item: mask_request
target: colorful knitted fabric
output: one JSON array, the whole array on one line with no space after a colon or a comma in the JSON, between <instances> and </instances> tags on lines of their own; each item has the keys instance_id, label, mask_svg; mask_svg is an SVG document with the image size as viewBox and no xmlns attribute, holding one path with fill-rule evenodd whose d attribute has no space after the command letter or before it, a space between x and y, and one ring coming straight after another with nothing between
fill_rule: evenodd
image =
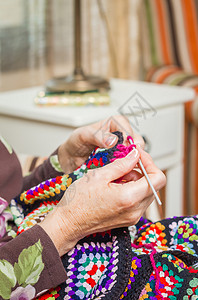
<instances>
[{"instance_id":1,"label":"colorful knitted fabric","mask_svg":"<svg viewBox=\"0 0 198 300\"><path fill-rule=\"evenodd\" d=\"M62 261L68 275L68 279L58 287L47 292L38 299L116 299L168 299L172 300L181 299L198 299L198 216L192 217L177 217L160 221L155 223L143 218L135 225L125 228L116 229L91 235L79 241L77 245L68 253L62 257ZM87 173L88 169L100 167L126 155L132 148L122 145L123 139L121 133L116 133L119 138L118 145L108 150L96 148L86 162L71 174L51 179L24 193L15 201L23 207L25 217L18 227L18 235L43 219L46 215L58 202L67 188L71 183Z\"/></svg>"}]
</instances>

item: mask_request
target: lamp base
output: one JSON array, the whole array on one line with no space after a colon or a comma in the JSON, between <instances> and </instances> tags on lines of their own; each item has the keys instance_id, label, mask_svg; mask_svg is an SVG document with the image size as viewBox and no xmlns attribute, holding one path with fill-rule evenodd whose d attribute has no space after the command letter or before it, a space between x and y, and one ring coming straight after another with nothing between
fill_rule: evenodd
<instances>
[{"instance_id":1,"label":"lamp base","mask_svg":"<svg viewBox=\"0 0 198 300\"><path fill-rule=\"evenodd\" d=\"M71 76L55 78L50 80L46 83L46 91L49 92L53 93L70 92L82 92L97 91L106 91L110 89L110 86L108 81L101 77L92 75L85 76L85 75L81 76L75 75L69 75Z\"/></svg>"}]
</instances>

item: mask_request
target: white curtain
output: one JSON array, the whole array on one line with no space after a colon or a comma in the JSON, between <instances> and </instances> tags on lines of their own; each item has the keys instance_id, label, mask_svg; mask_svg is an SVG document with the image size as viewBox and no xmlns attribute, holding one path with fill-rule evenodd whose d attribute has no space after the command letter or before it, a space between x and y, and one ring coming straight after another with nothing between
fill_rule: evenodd
<instances>
[{"instance_id":1,"label":"white curtain","mask_svg":"<svg viewBox=\"0 0 198 300\"><path fill-rule=\"evenodd\" d=\"M54 76L60 76L70 74L73 70L73 10L74 0L0 0L0 90L6 90L44 84L46 80ZM113 77L133 79L139 79L139 37L138 12L140 0L82 0L82 63L85 73L100 75L108 78Z\"/></svg>"}]
</instances>

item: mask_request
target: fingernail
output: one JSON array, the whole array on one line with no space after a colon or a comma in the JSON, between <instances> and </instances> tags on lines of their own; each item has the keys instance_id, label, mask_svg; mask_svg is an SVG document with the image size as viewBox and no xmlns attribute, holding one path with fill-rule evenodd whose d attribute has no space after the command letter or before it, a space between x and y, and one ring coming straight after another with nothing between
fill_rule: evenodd
<instances>
[{"instance_id":1,"label":"fingernail","mask_svg":"<svg viewBox=\"0 0 198 300\"><path fill-rule=\"evenodd\" d=\"M135 147L127 156L135 158L139 155L137 154L139 154L137 149Z\"/></svg>"},{"instance_id":2,"label":"fingernail","mask_svg":"<svg viewBox=\"0 0 198 300\"><path fill-rule=\"evenodd\" d=\"M112 146L115 142L117 138L116 136L112 136L108 137L108 138L105 143L107 146Z\"/></svg>"},{"instance_id":3,"label":"fingernail","mask_svg":"<svg viewBox=\"0 0 198 300\"><path fill-rule=\"evenodd\" d=\"M136 145L141 148L141 146L138 142Z\"/></svg>"}]
</instances>

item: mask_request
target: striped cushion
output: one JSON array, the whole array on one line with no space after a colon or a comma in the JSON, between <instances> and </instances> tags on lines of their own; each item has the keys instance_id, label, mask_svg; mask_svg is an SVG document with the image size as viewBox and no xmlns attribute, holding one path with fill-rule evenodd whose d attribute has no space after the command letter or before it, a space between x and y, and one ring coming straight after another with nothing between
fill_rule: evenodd
<instances>
[{"instance_id":1,"label":"striped cushion","mask_svg":"<svg viewBox=\"0 0 198 300\"><path fill-rule=\"evenodd\" d=\"M176 85L180 86L191 87L196 91L198 96L198 76L194 74L185 72L180 68L174 65L166 65L168 66L155 67L151 68L148 72L146 78L147 81L172 85ZM192 99L192 101L187 103L186 104L186 115L189 121L194 122L197 126L198 124L198 97L197 95L197 99Z\"/></svg>"},{"instance_id":2,"label":"striped cushion","mask_svg":"<svg viewBox=\"0 0 198 300\"><path fill-rule=\"evenodd\" d=\"M174 64L187 72L198 74L198 0L143 0L141 12L142 13L141 20L142 39L143 47L142 46L145 71L147 72L151 67Z\"/></svg>"}]
</instances>

